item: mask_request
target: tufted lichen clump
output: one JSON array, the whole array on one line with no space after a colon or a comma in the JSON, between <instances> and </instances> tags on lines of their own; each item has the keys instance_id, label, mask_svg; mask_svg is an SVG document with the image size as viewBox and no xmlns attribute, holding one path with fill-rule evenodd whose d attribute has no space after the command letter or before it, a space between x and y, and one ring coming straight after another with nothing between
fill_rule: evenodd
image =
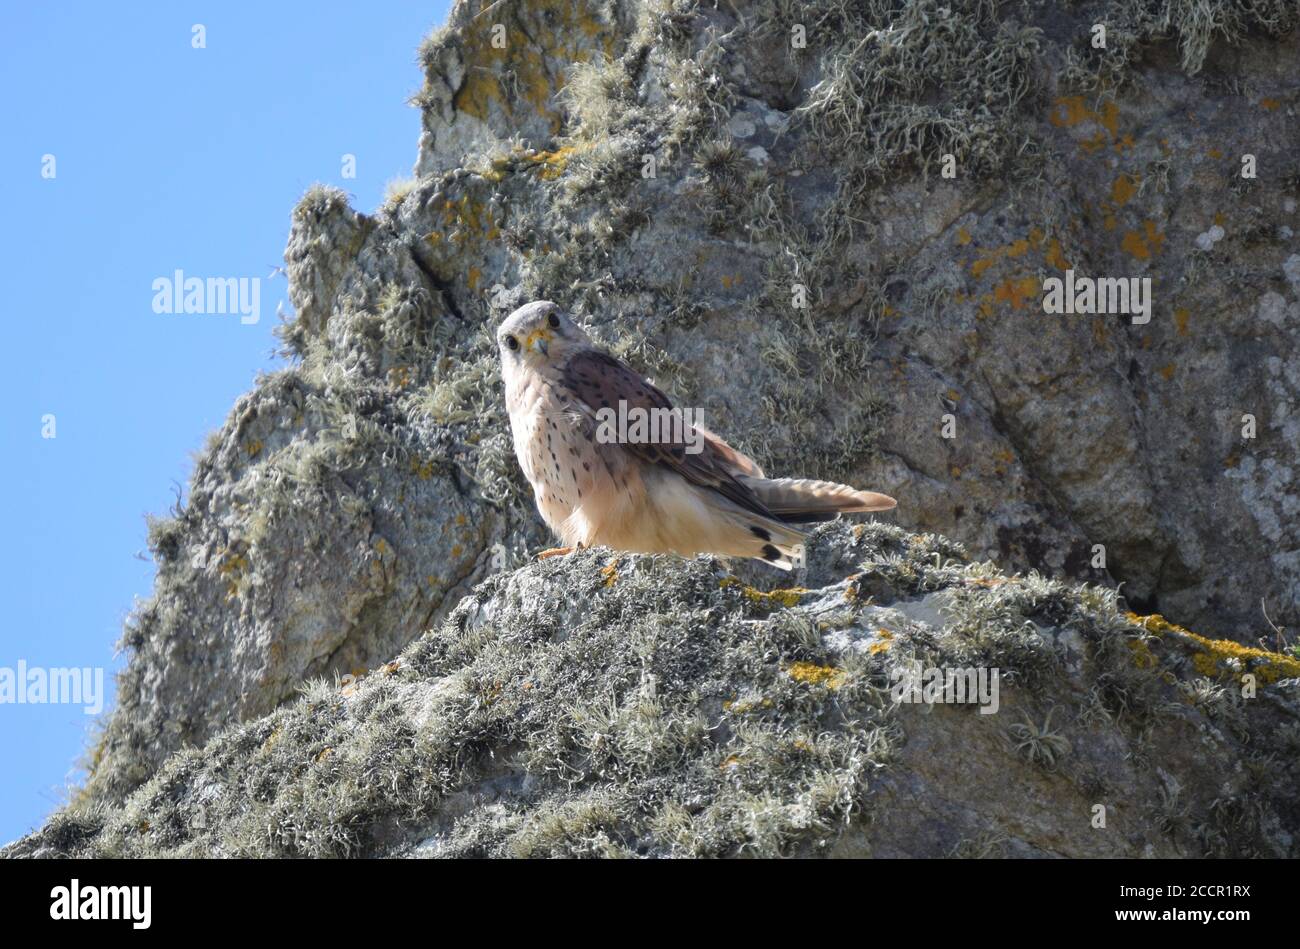
<instances>
[{"instance_id":1,"label":"tufted lichen clump","mask_svg":"<svg viewBox=\"0 0 1300 949\"><path fill-rule=\"evenodd\" d=\"M1294 659L1128 615L1116 590L1067 584L1066 575L1116 582L1142 603L1157 583L1172 583L1159 605L1171 617L1241 575L1181 562L1192 546L1143 518L1162 457L1159 433L1141 418L1190 376L1172 358L1160 322L1133 339L1101 321L1054 337L1047 353L1078 364L1067 372L1019 345L1043 267L1169 266L1185 231L1221 221L1191 184L1214 160L1179 116L1200 110L1212 129L1230 99L1205 91L1236 82L1228 43L1246 37L1264 121L1249 132L1279 141L1275 123L1293 97L1274 61L1289 53L1259 41L1295 26L1293 5L1279 1L940 3L938 0L456 4L451 25L422 47L424 115L418 172L369 215L313 186L294 210L287 260L293 309L279 335L295 364L260 380L200 454L187 503L150 524L160 574L123 637L132 655L119 707L93 749L91 787L49 830L54 847L106 853L543 855L829 853L869 824L903 820L889 795L941 790L927 801L939 811L963 789L907 752L951 736L1016 772L1031 795L1016 806L1122 789L1153 804L1152 825L1192 853L1269 846L1252 805L1294 773L1293 756L1204 780L1233 788L1207 797L1196 775L1179 772L1181 747L1211 747L1226 762L1244 734L1259 748L1289 748L1259 704L1239 698L1241 674L1282 695L1299 669ZM776 474L829 478L898 492L901 515L936 532L913 534L879 523L820 532L807 568L781 582L747 567L593 554L512 572L546 538L514 458L492 330L509 309L530 298L555 298L600 341ZM1018 729L939 707L923 722L888 705L889 673L912 661L951 667L999 668ZM1069 828L1055 823L1036 839L1016 815L995 828L963 826L938 852L1051 848ZM1231 241L1277 234L1294 176L1269 174L1250 233L1223 217ZM1134 397L1134 427L1088 428L1072 410ZM933 451L937 396L962 425L962 437ZM1231 270L1277 291L1288 273L1259 258ZM1078 550L1103 539L1112 550L1111 571L1077 569ZM935 826L959 826L990 801L960 801ZM1131 368L1117 388L1094 387L1112 356ZM1211 314L1175 309L1174 342ZM490 8L516 40L501 50L491 45ZM1085 39L1097 20L1111 28L1104 56ZM1156 93L1119 97L1140 73ZM1182 283L1203 272L1208 253L1191 257ZM1253 459L1235 450L1229 467L1240 476ZM1176 792L1163 786L1160 770L1185 779Z\"/></svg>"},{"instance_id":2,"label":"tufted lichen clump","mask_svg":"<svg viewBox=\"0 0 1300 949\"><path fill-rule=\"evenodd\" d=\"M388 667L347 688L313 683L298 703L220 736L201 752L179 754L96 834L92 851L102 855L188 854L350 856L371 854L416 827L440 828L439 855L779 854L825 845L859 814L871 777L888 757L890 727L872 696L870 663L831 671L829 653L784 625L747 622L740 613L719 615L717 569L703 560L673 570L674 583L664 584L666 565L643 559L610 586L594 554L564 565L589 600L580 615L570 611L576 588L560 599L545 587L549 566L492 579L460 606L442 629L426 634ZM509 789L501 808L458 818L457 787L487 778ZM751 706L727 701L738 691L763 695ZM834 690L834 703L808 685ZM710 623L708 637L689 634Z\"/></svg>"},{"instance_id":3,"label":"tufted lichen clump","mask_svg":"<svg viewBox=\"0 0 1300 949\"><path fill-rule=\"evenodd\" d=\"M1077 783L1082 794L1099 794L1091 742L1100 727L1145 755L1153 716L1189 713L1249 735L1255 725L1207 680L1170 676L1176 656L1162 654L1155 669L1133 663L1132 644L1163 633L1136 628L1108 591L995 572L983 563L944 561L945 542L880 524L818 528L809 561L820 577L788 605L767 599L712 560L620 556L617 569L595 549L490 578L394 660L357 679L311 681L298 701L177 755L117 810L83 802L58 815L39 842L59 853L110 857L171 855L274 856L770 856L831 852L896 811L879 811L891 785L918 765L907 749L932 719L953 730L956 722L904 711L888 697L898 669L917 660L938 668L997 663L1017 712L1008 726L990 719L983 754L1021 761L1050 780ZM1227 816L1195 798L1161 825L1212 834ZM913 618L935 612L950 618L938 625ZM911 570L897 570L901 551L912 551ZM835 640L847 630L864 649ZM844 591L860 589L845 613Z\"/></svg>"}]
</instances>

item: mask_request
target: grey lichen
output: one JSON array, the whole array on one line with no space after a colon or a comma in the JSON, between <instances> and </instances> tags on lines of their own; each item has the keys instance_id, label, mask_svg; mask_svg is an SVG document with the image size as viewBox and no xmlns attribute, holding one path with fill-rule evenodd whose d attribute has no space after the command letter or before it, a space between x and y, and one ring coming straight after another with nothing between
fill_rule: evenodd
<instances>
[{"instance_id":1,"label":"grey lichen","mask_svg":"<svg viewBox=\"0 0 1300 949\"><path fill-rule=\"evenodd\" d=\"M1122 764L1111 749L1142 740L1140 731L1117 723L1084 723L1088 691L1109 670L1108 642L1133 642L1136 629L1107 592L999 573L941 541L888 527L836 525L818 531L801 587L764 590L750 585L713 560L616 556L594 550L496 575L467 595L442 625L425 633L388 664L357 680L311 681L297 701L176 756L119 807L85 804L63 811L45 830L10 847L7 855L150 856L768 856L841 852L934 855L1049 850L1076 855L1165 852L1177 827L1200 825L1206 849L1250 849L1282 855L1292 845L1259 833L1262 821L1286 821L1293 785L1281 760L1255 775L1249 798L1222 798L1239 747L1270 743L1279 702L1296 711L1294 684L1271 686L1239 737L1219 732L1199 706L1186 706L1181 719L1207 729L1198 748L1187 748L1171 726L1146 758ZM962 664L1012 629L1029 630L1015 653L998 656L1004 672L1003 706L1017 709L1011 725L952 706L899 705L891 690L899 669L918 659L938 666ZM1161 819L1108 837L1059 815L1108 790L1129 800L1160 800ZM1002 772L1003 804L989 813L970 812L965 774L973 758ZM1176 650L1140 672L1167 696L1202 687ZM937 832L913 837L909 829L918 794L945 812ZM1176 778L1180 792L1158 790Z\"/></svg>"},{"instance_id":2,"label":"grey lichen","mask_svg":"<svg viewBox=\"0 0 1300 949\"><path fill-rule=\"evenodd\" d=\"M1025 780L1069 782L1083 796L1121 787L1154 801L1125 769L1177 755L1165 735L1238 735L1257 727L1210 672L1177 660L1178 689L1150 673L1170 641L1123 616L1114 587L1210 636L1252 641L1265 631L1257 605L1266 596L1280 628L1296 629L1293 421L1297 416L1290 233L1299 171L1282 147L1296 102L1294 7L1280 0L941 4L937 0L505 3L493 8L512 42L497 51L471 0L421 47L423 133L415 177L372 213L359 213L339 189L314 185L293 210L286 259L292 306L279 331L291 365L260 380L198 455L187 499L148 527L159 579L127 625L118 707L96 738L88 786L51 840L78 839L104 813L103 851L362 853L425 841L440 852L817 853L869 813L887 814L876 852L988 852L1001 837L954 813L960 832L940 848L890 806L889 774L940 779L920 758L897 772L897 716L873 708L881 656L844 658L845 680L825 695L755 662L734 623L752 623L773 656L823 667L828 631L802 605L712 588L716 568L645 561L613 588L563 587L570 597L593 595L625 647L674 664L670 619L679 608L717 641L694 658L738 665L721 678L650 688L610 635L581 627L600 668L562 705L482 697L532 649L587 669L586 655L477 621L451 664L425 670L448 689L446 735L411 724L402 697L431 702L423 673L374 674L408 646L416 656L457 636L441 624L464 596L491 605L521 584L573 583L596 567L589 554L563 578L537 566L494 580L547 540L512 455L491 332L506 311L529 298L547 297L776 475L821 476L891 491L912 534L864 526L871 569L844 562L821 576L858 600L904 598L948 611L941 623L898 619L905 651L926 661L998 667L1029 704L1023 719L1068 735L1072 750ZM1143 330L1096 319L1050 321L1026 308L1026 287L1064 270L1152 274L1169 309ZM234 766L274 733L273 718L302 740L270 743L257 788L211 778L212 818L199 834L182 788L205 772L191 749L208 746ZM533 786L510 770L496 812L459 795L508 750L549 770ZM1222 851L1223 827L1246 818L1185 789L1179 798L1204 845ZM1222 161L1251 149L1268 172L1241 194L1224 191ZM821 719L789 704L741 714L717 704L810 697L832 709ZM131 794L167 768L178 814ZM372 672L343 698L318 685L292 706L305 680ZM187 829L135 840L120 814L128 797L152 827ZM357 712L352 698L388 688L402 708ZM1178 253L1216 220L1227 236L1211 252ZM1263 437L1246 444L1233 433L1243 411L1259 412ZM1005 728L967 736L1003 762ZM553 776L578 767L584 792L567 798ZM758 764L720 766L739 744L752 745ZM1106 55L1087 44L1095 22L1108 24ZM1078 677L1079 693L1065 703L1052 688ZM844 730L835 710L851 709L862 733ZM971 800L972 809L1005 813L1009 802ZM1018 837L997 848L1016 855L1034 847ZM978 716L943 719L961 734ZM936 434L950 412L960 437ZM655 600L656 582L684 599Z\"/></svg>"}]
</instances>

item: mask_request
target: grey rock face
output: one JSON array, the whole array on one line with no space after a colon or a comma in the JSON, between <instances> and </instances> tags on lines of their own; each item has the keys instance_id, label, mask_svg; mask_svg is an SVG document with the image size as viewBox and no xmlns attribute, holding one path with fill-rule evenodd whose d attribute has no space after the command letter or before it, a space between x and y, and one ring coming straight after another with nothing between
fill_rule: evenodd
<instances>
[{"instance_id":1,"label":"grey rock face","mask_svg":"<svg viewBox=\"0 0 1300 949\"><path fill-rule=\"evenodd\" d=\"M1278 626L1300 627L1300 518L1296 517L1299 285L1296 38L1294 4L1215 0L1210 19L1171 17L1163 3L943 5L931 0L725 4L610 2L500 4L484 17L470 0L424 45L423 133L414 185L372 214L357 213L338 190L313 187L295 210L286 259L294 311L281 332L292 363L240 400L198 464L185 508L151 526L158 585L124 635L132 653L81 804L121 805L176 751L200 747L239 721L261 729L308 679L373 671L442 620L476 583L522 564L545 538L512 456L490 333L505 312L532 297L560 301L601 340L776 474L831 478L896 495L900 526L944 534L1005 567L1122 586L1130 603L1210 637L1252 642L1266 632L1260 600ZM1151 277L1154 306L1149 324L1120 315L1045 315L1040 304L1043 280L1069 270L1086 277ZM879 853L925 851L900 822L872 843ZM427 825L431 847L497 847ZM971 730L980 719L938 710L933 719ZM1108 23L1108 50L1090 48L1090 26ZM845 744L833 753L866 762L870 754ZM1243 155L1254 156L1258 177L1242 178ZM1061 850L1093 852L1082 836Z\"/></svg>"},{"instance_id":2,"label":"grey rock face","mask_svg":"<svg viewBox=\"0 0 1300 949\"><path fill-rule=\"evenodd\" d=\"M72 809L4 852L8 856L775 856L1058 856L1297 855L1296 747L1300 732L1300 661L1204 640L1156 620L1138 621L1116 609L1114 593L1031 576L1007 577L940 538L876 524L824 527L811 546L804 587L759 591L707 557L691 561L589 552L496 575L464 597L445 622L358 683L313 685L300 700L173 757L121 806ZM926 701L943 695L900 687L914 663L925 669L997 669L997 678L963 705ZM1250 700L1212 677L1250 672L1261 684Z\"/></svg>"}]
</instances>

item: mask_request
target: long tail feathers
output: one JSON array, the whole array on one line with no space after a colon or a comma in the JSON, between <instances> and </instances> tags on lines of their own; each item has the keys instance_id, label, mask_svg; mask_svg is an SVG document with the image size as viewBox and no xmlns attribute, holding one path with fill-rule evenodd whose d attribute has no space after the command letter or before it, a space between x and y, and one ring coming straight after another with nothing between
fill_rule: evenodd
<instances>
[{"instance_id":1,"label":"long tail feathers","mask_svg":"<svg viewBox=\"0 0 1300 949\"><path fill-rule=\"evenodd\" d=\"M738 509L737 513L749 534L744 540L747 556L763 560L772 565L788 571L792 569L793 561L801 557L805 536L803 531L789 525Z\"/></svg>"},{"instance_id":2,"label":"long tail feathers","mask_svg":"<svg viewBox=\"0 0 1300 949\"><path fill-rule=\"evenodd\" d=\"M751 489L773 516L768 517L738 505L712 492L702 495L716 506L735 530L722 545L729 555L751 557L788 571L802 558L806 533L799 525L809 522L831 520L839 514L890 510L897 505L894 499L878 493L857 490L844 485L808 479L769 479L742 475L738 479Z\"/></svg>"},{"instance_id":3,"label":"long tail feathers","mask_svg":"<svg viewBox=\"0 0 1300 949\"><path fill-rule=\"evenodd\" d=\"M783 478L775 479L741 478L743 482L753 491L766 507L781 520L791 523L801 523L830 520L839 514L885 511L897 507L894 498L874 492L858 490L848 486L819 480Z\"/></svg>"}]
</instances>

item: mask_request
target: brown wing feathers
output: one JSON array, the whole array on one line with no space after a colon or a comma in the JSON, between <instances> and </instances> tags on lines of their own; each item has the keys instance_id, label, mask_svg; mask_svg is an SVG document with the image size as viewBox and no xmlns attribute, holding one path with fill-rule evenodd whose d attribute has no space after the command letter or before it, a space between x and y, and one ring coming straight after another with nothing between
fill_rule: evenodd
<instances>
[{"instance_id":1,"label":"brown wing feathers","mask_svg":"<svg viewBox=\"0 0 1300 949\"><path fill-rule=\"evenodd\" d=\"M575 397L588 406L593 417L602 408L617 410L621 400L630 408L670 410L673 404L663 392L612 356L597 350L587 350L570 358L563 371L563 383ZM716 436L705 437L699 453L687 453L685 442L624 444L625 448L647 462L668 467L694 484L713 489L741 507L766 518L778 520L764 505L752 489L743 483L729 469L726 456L739 454L728 446L725 453L718 450Z\"/></svg>"},{"instance_id":2,"label":"brown wing feathers","mask_svg":"<svg viewBox=\"0 0 1300 949\"><path fill-rule=\"evenodd\" d=\"M766 519L793 524L829 520L842 513L891 510L897 502L884 495L819 480L785 478L767 479L753 461L710 432L703 431L702 451L688 454L685 442L624 444L625 448L648 463L666 466L696 485L713 489L742 508ZM599 350L587 350L572 357L563 369L562 382L593 420L602 407L617 411L621 400L631 409L672 409L672 404L663 392L617 359Z\"/></svg>"}]
</instances>

